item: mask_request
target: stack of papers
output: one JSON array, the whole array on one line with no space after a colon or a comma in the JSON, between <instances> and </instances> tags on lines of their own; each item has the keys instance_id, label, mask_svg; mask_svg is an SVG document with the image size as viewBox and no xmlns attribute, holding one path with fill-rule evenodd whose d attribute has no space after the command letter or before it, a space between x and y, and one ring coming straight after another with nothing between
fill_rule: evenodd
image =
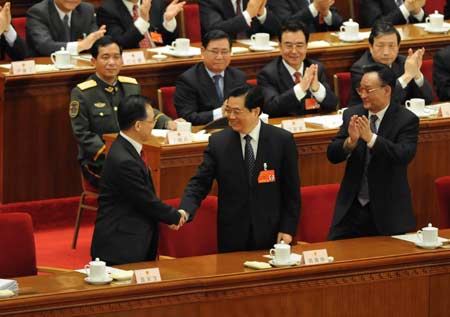
<instances>
[{"instance_id":1,"label":"stack of papers","mask_svg":"<svg viewBox=\"0 0 450 317\"><path fill-rule=\"evenodd\" d=\"M0 279L0 290L8 290L13 292L17 294L19 289L17 281L13 280L5 279Z\"/></svg>"},{"instance_id":2,"label":"stack of papers","mask_svg":"<svg viewBox=\"0 0 450 317\"><path fill-rule=\"evenodd\" d=\"M310 128L321 129L328 129L337 128L341 126L343 122L342 118L342 114L335 114L337 115L332 115L316 116L312 117L304 118L304 120L306 127Z\"/></svg>"}]
</instances>

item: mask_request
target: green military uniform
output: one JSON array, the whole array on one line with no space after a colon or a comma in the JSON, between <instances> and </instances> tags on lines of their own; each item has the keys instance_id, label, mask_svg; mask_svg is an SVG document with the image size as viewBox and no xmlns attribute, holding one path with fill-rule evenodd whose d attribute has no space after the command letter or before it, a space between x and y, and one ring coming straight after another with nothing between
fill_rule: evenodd
<instances>
[{"instance_id":1,"label":"green military uniform","mask_svg":"<svg viewBox=\"0 0 450 317\"><path fill-rule=\"evenodd\" d=\"M79 84L72 90L69 111L73 133L78 142L79 148L78 159L82 168L84 177L94 186L98 186L99 176L103 165L105 145L101 135L120 132L117 116L117 111L121 100L128 95L140 94L141 90L139 85L135 78L122 76L118 76L116 84L112 86L101 80L96 74L89 76L88 80ZM154 108L155 116L155 128L163 129L171 119Z\"/></svg>"}]
</instances>

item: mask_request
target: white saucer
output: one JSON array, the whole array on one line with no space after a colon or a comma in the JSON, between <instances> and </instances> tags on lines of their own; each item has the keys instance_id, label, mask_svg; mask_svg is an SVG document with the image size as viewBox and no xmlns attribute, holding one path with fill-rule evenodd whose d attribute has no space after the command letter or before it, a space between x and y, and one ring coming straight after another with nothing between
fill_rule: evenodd
<instances>
[{"instance_id":1,"label":"white saucer","mask_svg":"<svg viewBox=\"0 0 450 317\"><path fill-rule=\"evenodd\" d=\"M364 38L360 33L359 35L355 37L351 37L345 36L345 34L341 32L339 34L338 32L338 37L341 41L348 42L359 42L365 39Z\"/></svg>"},{"instance_id":2,"label":"white saucer","mask_svg":"<svg viewBox=\"0 0 450 317\"><path fill-rule=\"evenodd\" d=\"M412 112L417 116L420 118L427 118L429 117L437 114L438 110L433 109L429 108L426 108L422 111L417 111L412 109L408 107L405 107Z\"/></svg>"},{"instance_id":3,"label":"white saucer","mask_svg":"<svg viewBox=\"0 0 450 317\"><path fill-rule=\"evenodd\" d=\"M443 245L443 243L442 242L438 242L438 243L433 245L427 244L422 243L424 242L415 242L415 245L418 247L426 249L435 249Z\"/></svg>"},{"instance_id":4,"label":"white saucer","mask_svg":"<svg viewBox=\"0 0 450 317\"><path fill-rule=\"evenodd\" d=\"M56 68L61 70L65 70L74 68L75 66L73 64L69 64L65 66L57 66L55 65Z\"/></svg>"},{"instance_id":5,"label":"white saucer","mask_svg":"<svg viewBox=\"0 0 450 317\"><path fill-rule=\"evenodd\" d=\"M299 262L297 261L290 260L288 263L278 264L272 260L269 260L268 263L273 266L276 267L287 267L297 265L299 265Z\"/></svg>"},{"instance_id":6,"label":"white saucer","mask_svg":"<svg viewBox=\"0 0 450 317\"><path fill-rule=\"evenodd\" d=\"M201 55L201 50L198 48L194 47L190 47L189 50L185 51L177 51L172 48L173 47L166 46L161 52L161 53L169 55L176 57L190 57L194 56Z\"/></svg>"},{"instance_id":7,"label":"white saucer","mask_svg":"<svg viewBox=\"0 0 450 317\"><path fill-rule=\"evenodd\" d=\"M446 25L443 26L438 28L432 28L427 25L425 28L425 31L431 33L444 33L450 30L450 26Z\"/></svg>"},{"instance_id":8,"label":"white saucer","mask_svg":"<svg viewBox=\"0 0 450 317\"><path fill-rule=\"evenodd\" d=\"M263 47L259 46L253 46L253 45L249 47L250 49L250 50L259 52L262 51L260 52L267 51L271 51L275 50L275 47L271 46L267 46Z\"/></svg>"},{"instance_id":9,"label":"white saucer","mask_svg":"<svg viewBox=\"0 0 450 317\"><path fill-rule=\"evenodd\" d=\"M159 60L163 60L167 58L167 55L160 54L156 54L151 57L154 59Z\"/></svg>"},{"instance_id":10,"label":"white saucer","mask_svg":"<svg viewBox=\"0 0 450 317\"><path fill-rule=\"evenodd\" d=\"M112 278L108 276L105 280L101 281L94 281L90 280L90 278L88 277L84 278L85 281L90 284L95 285L103 285L108 284L113 280Z\"/></svg>"}]
</instances>

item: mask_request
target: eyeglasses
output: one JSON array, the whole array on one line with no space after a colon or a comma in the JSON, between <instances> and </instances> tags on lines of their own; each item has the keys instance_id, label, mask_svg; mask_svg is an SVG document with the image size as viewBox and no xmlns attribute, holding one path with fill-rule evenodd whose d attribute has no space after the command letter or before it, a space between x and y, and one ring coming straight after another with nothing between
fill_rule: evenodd
<instances>
[{"instance_id":1,"label":"eyeglasses","mask_svg":"<svg viewBox=\"0 0 450 317\"><path fill-rule=\"evenodd\" d=\"M360 87L356 88L357 93L360 95L360 96L365 94L368 95L377 90L386 86L379 86L381 87L373 88L369 89Z\"/></svg>"},{"instance_id":2,"label":"eyeglasses","mask_svg":"<svg viewBox=\"0 0 450 317\"><path fill-rule=\"evenodd\" d=\"M295 47L296 50L302 50L306 48L306 44L304 43L299 43L285 42L281 44L283 44L283 48L287 49L292 51Z\"/></svg>"},{"instance_id":3,"label":"eyeglasses","mask_svg":"<svg viewBox=\"0 0 450 317\"><path fill-rule=\"evenodd\" d=\"M211 49L207 49L205 50L215 56L220 56L218 55L226 56L230 55L230 50L227 50L223 49L225 50Z\"/></svg>"},{"instance_id":4,"label":"eyeglasses","mask_svg":"<svg viewBox=\"0 0 450 317\"><path fill-rule=\"evenodd\" d=\"M242 115L244 111L242 109L238 108L233 108L226 106L224 110L225 114L228 116L232 114L236 116Z\"/></svg>"}]
</instances>

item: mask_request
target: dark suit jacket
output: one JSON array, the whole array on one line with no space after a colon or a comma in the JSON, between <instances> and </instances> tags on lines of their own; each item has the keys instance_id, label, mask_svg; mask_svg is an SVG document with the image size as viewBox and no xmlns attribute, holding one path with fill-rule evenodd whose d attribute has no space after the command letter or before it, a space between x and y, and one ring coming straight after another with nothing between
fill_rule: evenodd
<instances>
[{"instance_id":1,"label":"dark suit jacket","mask_svg":"<svg viewBox=\"0 0 450 317\"><path fill-rule=\"evenodd\" d=\"M368 178L370 202L374 217L374 221L379 232L383 235L390 235L415 230L415 221L413 213L411 197L408 181L407 170L408 165L413 159L415 155L419 128L419 119L412 112L396 103L391 103L383 118L377 133L378 137L371 151L371 158L368 168ZM343 115L344 122L337 135L328 147L327 155L330 162L336 164L347 160L347 165L337 198L332 226L339 224L348 211L359 191L363 175L367 145L361 138L356 148L352 151L350 157L343 147L344 142L348 135L348 126L351 116L355 114L368 116L368 112L360 105L346 110Z\"/></svg>"},{"instance_id":2,"label":"dark suit jacket","mask_svg":"<svg viewBox=\"0 0 450 317\"><path fill-rule=\"evenodd\" d=\"M424 82L422 87L418 87L413 78L403 90L397 79L396 91L400 95L395 97L399 99L401 104L404 104L406 100L413 98L421 98L425 99L426 104L430 104L433 100L433 92L430 84L424 76ZM349 106L353 106L361 103L361 99L355 89L360 86L360 82L363 75L363 66L374 63L375 62L369 50L367 50L361 57L360 59L353 64L350 70L351 73L352 87L350 95ZM404 68L406 57L402 55L398 55L398 56L392 65L392 69L398 79L404 72Z\"/></svg>"},{"instance_id":3,"label":"dark suit jacket","mask_svg":"<svg viewBox=\"0 0 450 317\"><path fill-rule=\"evenodd\" d=\"M372 27L378 19L383 19L386 21L392 22L394 25L410 23L415 23L424 22L425 18L421 21L417 20L414 16L410 15L407 22L404 17L402 13L397 5L394 0L359 0L359 19L360 27Z\"/></svg>"},{"instance_id":4,"label":"dark suit jacket","mask_svg":"<svg viewBox=\"0 0 450 317\"><path fill-rule=\"evenodd\" d=\"M330 10L332 14L332 23L330 26L325 23L320 23L319 15L314 18L309 9L308 4L305 0L268 0L268 6L271 10L277 17L281 23L289 18L294 18L299 20L309 27L309 32L324 32L332 30L338 30L342 24L343 20L335 6L331 6Z\"/></svg>"},{"instance_id":5,"label":"dark suit jacket","mask_svg":"<svg viewBox=\"0 0 450 317\"><path fill-rule=\"evenodd\" d=\"M438 51L434 56L433 69L433 81L436 92L440 101L450 101L450 66L449 62L450 58L450 45Z\"/></svg>"},{"instance_id":6,"label":"dark suit jacket","mask_svg":"<svg viewBox=\"0 0 450 317\"><path fill-rule=\"evenodd\" d=\"M183 118L195 125L200 125L205 124L213 120L213 110L220 106L219 99L213 82L206 70L204 63L198 63L190 68L179 77L176 83L176 89L174 95L174 103L179 117ZM246 76L244 72L236 68L230 66L225 70L224 79L224 97L226 97L231 90L246 83Z\"/></svg>"},{"instance_id":7,"label":"dark suit jacket","mask_svg":"<svg viewBox=\"0 0 450 317\"><path fill-rule=\"evenodd\" d=\"M10 47L5 38L4 35L1 35L0 40L0 60L6 59L5 58L7 54L9 56L11 60L23 60L27 55L27 51L25 42L21 39L21 37L17 33L17 37L12 47Z\"/></svg>"},{"instance_id":8,"label":"dark suit jacket","mask_svg":"<svg viewBox=\"0 0 450 317\"><path fill-rule=\"evenodd\" d=\"M305 110L305 99L313 97L309 91L302 100L298 101L293 89L295 84L291 76L282 61L281 57L278 58L266 65L260 72L257 77L258 85L263 86L264 102L263 111L271 116L281 116L302 115L308 113L317 113L317 110ZM337 104L337 98L328 83L326 77L324 66L318 61L310 59L304 59L304 70L312 64L318 64L319 68L318 75L319 80L326 89L326 97L321 103L321 109L330 110L336 110Z\"/></svg>"},{"instance_id":9,"label":"dark suit jacket","mask_svg":"<svg viewBox=\"0 0 450 317\"><path fill-rule=\"evenodd\" d=\"M105 0L97 10L97 26L106 25L107 34L111 36L125 49L137 48L139 47L139 43L144 37L134 25L133 17L129 14L128 10L121 0ZM150 25L149 32L154 31L162 34L164 44L171 44L172 41L178 37L178 31L172 32L167 31L163 26L163 16L167 5L164 0L153 0L150 11Z\"/></svg>"},{"instance_id":10,"label":"dark suit jacket","mask_svg":"<svg viewBox=\"0 0 450 317\"><path fill-rule=\"evenodd\" d=\"M239 133L227 128L211 136L201 164L198 169L196 175L192 177L185 190L180 207L188 212L193 217L197 208L209 192L214 178L218 183L218 246L219 252L227 252L245 250L249 236L249 230L251 225L254 240L258 249L269 249L276 243L277 233L282 232L295 236L299 219L300 207L298 160L297 149L292 134L279 128L262 123L256 157L256 167L257 173L250 187L244 161ZM263 170L263 163L267 163L267 169L275 171L275 182L258 184L257 179L259 172Z\"/></svg>"},{"instance_id":11,"label":"dark suit jacket","mask_svg":"<svg viewBox=\"0 0 450 317\"><path fill-rule=\"evenodd\" d=\"M236 38L237 33L241 32L245 32L248 37L255 33L260 32L270 33L272 35L277 36L279 32L280 28L278 20L274 14L266 7L267 12L267 16L264 24L261 24L256 17L252 19L251 26L248 25L243 15L236 16L233 6L230 0L198 0L200 11L200 17L202 36L212 29L219 29L229 34L232 38ZM243 10L244 12L249 0L243 0Z\"/></svg>"},{"instance_id":12,"label":"dark suit jacket","mask_svg":"<svg viewBox=\"0 0 450 317\"><path fill-rule=\"evenodd\" d=\"M450 1L448 0L447 0L446 4L444 8L444 19L450 19Z\"/></svg>"},{"instance_id":13,"label":"dark suit jacket","mask_svg":"<svg viewBox=\"0 0 450 317\"><path fill-rule=\"evenodd\" d=\"M65 40L64 27L63 23L59 16L55 6L52 0L44 0L32 6L27 12L27 22L26 26L27 40L29 45L30 53L34 56L50 56L50 54L61 49L61 47L65 47L67 43ZM98 29L95 18L94 7L89 3L82 2L79 6L72 11L70 31L71 33L71 41L76 41L93 32Z\"/></svg>"},{"instance_id":14,"label":"dark suit jacket","mask_svg":"<svg viewBox=\"0 0 450 317\"><path fill-rule=\"evenodd\" d=\"M140 156L132 145L126 139L119 135L112 145L104 165L100 183L99 207L91 247L91 254L92 258L98 257L103 260L117 264L154 260L157 254L158 238L158 222L161 221L167 224L178 224L180 215L176 209L161 202L155 193L151 176Z\"/></svg>"}]
</instances>

